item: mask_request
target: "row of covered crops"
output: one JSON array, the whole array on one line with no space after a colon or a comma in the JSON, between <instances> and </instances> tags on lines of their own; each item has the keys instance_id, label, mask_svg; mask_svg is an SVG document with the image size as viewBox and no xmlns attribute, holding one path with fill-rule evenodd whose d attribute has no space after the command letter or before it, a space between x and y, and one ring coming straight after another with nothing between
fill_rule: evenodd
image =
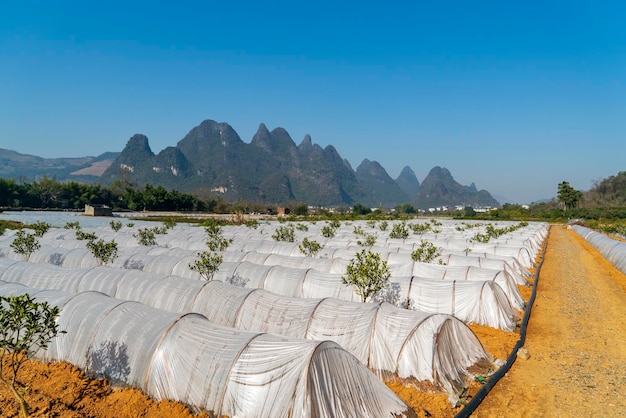
<instances>
[{"instance_id":1,"label":"row of covered crops","mask_svg":"<svg viewBox=\"0 0 626 418\"><path fill-rule=\"evenodd\" d=\"M574 231L588 242L619 270L625 274L626 274L626 242L621 240L614 239L602 233L597 232L589 228L575 224L570 226Z\"/></svg>"},{"instance_id":2,"label":"row of covered crops","mask_svg":"<svg viewBox=\"0 0 626 418\"><path fill-rule=\"evenodd\" d=\"M18 285L63 293L60 321L80 333L86 344L70 344L69 333L59 337L45 358L69 360L94 374L103 374L138 387L155 396L173 398L230 416L268 416L268 405L249 406L244 399L265 399L277 405L271 416L294 416L294 412L309 408L304 415L317 416L313 410L324 410L330 396L366 397L369 401L331 401L337 407L344 408L338 416L360 416L368 409L371 416L392 416L405 408L386 387L371 383L372 392L342 390L328 378L343 382L351 377L332 375L354 367L352 363L339 366L337 362L353 361L363 365L378 382L395 376L431 383L454 396L462 389L477 366L494 369L493 360L464 322L474 322L509 330L513 329L523 303L516 285L525 282L547 232L546 224L531 224L484 244L469 239L482 227L475 224L470 232L460 232L456 222L444 222L435 233L414 234L402 240L385 237L385 232L366 222L343 223L333 238L326 239L320 234L321 222L298 229L295 243L278 242L271 238L280 223L263 223L256 228L224 227L225 236L233 239L214 282L206 282L188 265L204 247L204 228L180 224L157 238L157 246L141 246L133 235L137 228L125 227L116 232L107 226L88 229L104 240L114 240L120 244L119 256L110 266L100 266L72 229L52 229L41 238L41 247L26 263L10 249L11 233L0 238L0 279L14 292ZM259 352L284 357L266 350L240 349L236 353L261 368L265 365L274 371L250 370L250 376L232 370L236 362L210 353L221 340L210 332L206 340L191 332L182 331L183 324L206 323L221 330L254 336L251 341L273 337L271 345L280 352L283 343L333 341L333 350L311 349L333 364L333 372L309 363L300 366L308 371L296 371L293 364L274 367L271 360L257 356ZM373 248L390 264L392 285L372 303L361 304L353 289L340 283L348 261L361 249L352 232L355 225L379 236ZM124 346L139 322L114 311L140 307L160 311L174 322L156 326L147 348ZM109 300L92 304L108 306L90 326L71 324L83 317L65 308L83 298ZM131 372L123 374L107 358L94 361L94 353L116 354L111 345L134 355L137 349L150 359L138 361ZM413 263L409 253L423 239L442 247L441 264ZM296 244L305 236L325 245L316 257L304 257ZM171 341L185 357L162 366L177 377L161 371L159 359L168 358ZM234 392L241 405L230 398L229 379L235 376L243 382ZM286 387L305 392L285 395L289 402L276 400ZM312 373L328 393L314 393ZM197 388L198 373L205 374L207 387ZM289 368L292 379L283 381L283 366ZM216 361L231 365L229 371L220 371ZM191 395L189 391L192 386L202 393ZM329 354L341 351L331 362ZM188 362L188 368L175 362ZM244 387L253 392L243 395Z\"/></svg>"}]
</instances>

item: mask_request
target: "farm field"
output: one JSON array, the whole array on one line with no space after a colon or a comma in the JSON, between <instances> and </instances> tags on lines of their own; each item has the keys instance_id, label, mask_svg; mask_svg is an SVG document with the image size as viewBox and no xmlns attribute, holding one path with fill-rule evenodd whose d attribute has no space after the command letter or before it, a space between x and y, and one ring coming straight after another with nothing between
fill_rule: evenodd
<instances>
[{"instance_id":1,"label":"farm field","mask_svg":"<svg viewBox=\"0 0 626 418\"><path fill-rule=\"evenodd\" d=\"M24 372L28 376L44 376L43 382L36 381L33 385L33 399L28 398L32 408L41 416L189 416L189 409L168 401L154 402L135 389L111 390L103 380L92 381L80 375L77 369L63 363L40 364L33 362L33 370ZM541 307L543 281L552 281L551 277L564 272L550 272L550 264L558 264L565 269L564 257L572 257L577 262L585 261L580 252L593 254L593 249L575 234L560 227L555 227L551 236L546 261L543 266L539 282L539 293L536 303L537 309ZM514 383L505 383L519 368L528 366L542 357L534 352L538 349L530 344L534 336L534 327L529 326L526 347L532 356L527 360L518 359L509 373L496 387L476 412L475 416L538 416L537 411L547 409L540 401L534 411L527 405L517 413L515 408L503 409L503 405L496 403L490 406L489 402L498 397L498 391L502 391L502 400L511 403L514 398L508 391L517 389ZM388 386L416 411L417 416L428 416L451 417L461 409L451 407L447 393L428 394L403 384L388 382ZM505 358L517 340L516 332L491 326L473 324L469 326L487 351L500 359ZM6 392L0 392L0 412L11 411L12 399ZM64 387L65 401L55 402L54 391ZM528 300L530 287L518 286L522 299ZM56 381L55 373L69 377L68 383L49 384ZM550 260L560 247L569 248L569 253ZM542 386L536 377L533 383L545 393L544 389L555 385ZM541 376L552 375L546 372L546 364L541 364ZM624 375L622 367L621 373L614 377L623 384ZM556 299L566 293L571 296L575 289L567 292L556 292ZM624 330L623 321L615 324L617 330ZM531 325L539 314L533 309ZM615 280L623 279L623 274L616 272ZM593 267L584 274L598 271L598 267ZM612 404L617 407L610 412L620 411L619 404ZM593 260L601 262L603 257L596 256ZM475 382L470 393L480 386ZM550 321L554 321L557 316L549 314ZM569 241L575 242L578 246L566 245ZM232 253L228 263L235 263ZM141 258L142 262L148 265L148 258ZM606 268L613 267L604 260ZM39 399L43 406L35 406ZM61 413L63 405L69 408ZM560 416L553 413L543 416ZM574 262L570 265L568 260L567 265L573 268ZM70 415L76 412L83 415ZM562 234L561 241L556 240ZM136 257L132 262L139 262ZM528 390L525 386L522 393ZM609 414L605 416L618 416ZM131 410L136 405L137 409Z\"/></svg>"}]
</instances>

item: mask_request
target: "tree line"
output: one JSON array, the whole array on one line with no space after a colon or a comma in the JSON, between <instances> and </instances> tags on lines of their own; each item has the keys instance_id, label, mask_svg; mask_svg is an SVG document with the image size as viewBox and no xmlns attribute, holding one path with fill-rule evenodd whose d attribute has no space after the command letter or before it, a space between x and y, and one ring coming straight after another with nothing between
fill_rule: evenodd
<instances>
[{"instance_id":1,"label":"tree line","mask_svg":"<svg viewBox=\"0 0 626 418\"><path fill-rule=\"evenodd\" d=\"M119 211L161 211L231 213L276 213L276 206L255 202L228 202L222 198L211 195L205 198L175 190L168 190L161 186L147 185L140 187L125 180L118 181L107 187L100 184L86 184L75 182L60 182L44 175L41 179L31 182L22 182L11 179L0 178L0 209L30 209L83 210L86 204L102 204ZM524 219L529 220L552 220L557 221L574 218L595 219L626 219L626 206L623 202L626 195L623 188L617 187L626 184L626 172L604 182L589 192L583 193L575 189L565 180L557 185L557 198L550 201L532 204L528 207L516 204L505 204L497 210L477 214L471 207L460 210L437 214L461 219L466 218L492 220ZM391 212L375 208L369 208L356 202L352 207L335 208L334 215L339 216L374 218L382 217L415 217L420 212L410 204L399 205ZM292 216L302 216L311 215L305 202L287 202L285 204ZM610 204L599 206L597 196L601 194ZM622 199L615 199L618 194Z\"/></svg>"},{"instance_id":2,"label":"tree line","mask_svg":"<svg viewBox=\"0 0 626 418\"><path fill-rule=\"evenodd\" d=\"M109 206L115 210L150 211L214 211L219 207L228 205L218 199L211 199L203 200L193 195L184 193L174 190L167 190L161 186L146 185L142 188L136 187L131 183L119 181L106 188L99 184L86 184L75 182L59 182L54 178L44 176L40 179L32 182L17 182L13 179L6 179L0 178L0 207L7 208L26 208L76 210L83 210L86 204L101 204Z\"/></svg>"}]
</instances>

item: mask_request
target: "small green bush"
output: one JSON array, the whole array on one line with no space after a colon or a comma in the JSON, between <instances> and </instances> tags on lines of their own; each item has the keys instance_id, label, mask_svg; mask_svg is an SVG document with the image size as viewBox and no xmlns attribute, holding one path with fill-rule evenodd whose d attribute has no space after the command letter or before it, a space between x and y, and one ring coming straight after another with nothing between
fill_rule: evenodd
<instances>
[{"instance_id":1,"label":"small green bush","mask_svg":"<svg viewBox=\"0 0 626 418\"><path fill-rule=\"evenodd\" d=\"M28 376L24 376L18 379L18 374L22 366L39 350L46 350L50 342L59 332L56 318L59 314L60 308L55 306L51 306L46 302L37 302L28 294L13 296L0 296L0 381L7 385L19 403L23 418L30 416L25 396L29 389Z\"/></svg>"},{"instance_id":2,"label":"small green bush","mask_svg":"<svg viewBox=\"0 0 626 418\"><path fill-rule=\"evenodd\" d=\"M342 284L351 285L356 288L356 293L360 295L364 303L368 298L389 285L390 272L386 261L381 261L380 255L365 249L356 254L356 258L352 259L346 268L346 273L342 278Z\"/></svg>"},{"instance_id":3,"label":"small green bush","mask_svg":"<svg viewBox=\"0 0 626 418\"><path fill-rule=\"evenodd\" d=\"M358 245L366 247L371 247L376 244L377 238L377 234L375 233L367 233L363 234L363 239L358 239L357 242Z\"/></svg>"},{"instance_id":4,"label":"small green bush","mask_svg":"<svg viewBox=\"0 0 626 418\"><path fill-rule=\"evenodd\" d=\"M406 222L403 222L399 223L394 223L391 232L389 233L389 237L395 239L406 239L409 235L409 231Z\"/></svg>"},{"instance_id":5,"label":"small green bush","mask_svg":"<svg viewBox=\"0 0 626 418\"><path fill-rule=\"evenodd\" d=\"M35 232L35 236L40 237L41 237L51 228L51 224L42 221L38 221L31 225L31 227Z\"/></svg>"},{"instance_id":6,"label":"small green bush","mask_svg":"<svg viewBox=\"0 0 626 418\"><path fill-rule=\"evenodd\" d=\"M411 254L412 261L419 262L429 263L433 261L442 254L442 250L431 242L423 240L421 240L419 246Z\"/></svg>"},{"instance_id":7,"label":"small green bush","mask_svg":"<svg viewBox=\"0 0 626 418\"><path fill-rule=\"evenodd\" d=\"M118 256L118 244L114 240L107 242L102 239L97 240L93 239L87 243L87 247L98 261L100 265L105 265L115 260Z\"/></svg>"},{"instance_id":8,"label":"small green bush","mask_svg":"<svg viewBox=\"0 0 626 418\"><path fill-rule=\"evenodd\" d=\"M223 259L223 255L210 251L203 251L198 253L197 254L197 258L194 262L189 264L189 268L194 271L196 271L207 281L212 281L216 272L218 271Z\"/></svg>"},{"instance_id":9,"label":"small green bush","mask_svg":"<svg viewBox=\"0 0 626 418\"><path fill-rule=\"evenodd\" d=\"M313 240L309 240L309 239L305 237L299 247L300 252L306 256L315 256L323 247L323 245L322 245L317 242Z\"/></svg>"},{"instance_id":10,"label":"small green bush","mask_svg":"<svg viewBox=\"0 0 626 418\"><path fill-rule=\"evenodd\" d=\"M156 240L155 231L151 228L139 228L137 232L132 235L137 239L139 244L145 246L154 246L157 244Z\"/></svg>"},{"instance_id":11,"label":"small green bush","mask_svg":"<svg viewBox=\"0 0 626 418\"><path fill-rule=\"evenodd\" d=\"M336 233L336 229L330 226L330 225L326 225L322 227L321 232L322 236L326 238L330 238L334 237Z\"/></svg>"},{"instance_id":12,"label":"small green bush","mask_svg":"<svg viewBox=\"0 0 626 418\"><path fill-rule=\"evenodd\" d=\"M280 226L276 228L275 232L272 236L273 239L277 241L294 242L295 240L295 228L291 224L286 226Z\"/></svg>"},{"instance_id":13,"label":"small green bush","mask_svg":"<svg viewBox=\"0 0 626 418\"><path fill-rule=\"evenodd\" d=\"M26 233L22 228L16 232L16 236L10 245L14 252L23 256L26 261L28 261L33 252L37 251L41 246L35 234Z\"/></svg>"},{"instance_id":14,"label":"small green bush","mask_svg":"<svg viewBox=\"0 0 626 418\"><path fill-rule=\"evenodd\" d=\"M74 221L76 222L67 222L64 227L66 229L79 229L80 227L80 225L78 221Z\"/></svg>"},{"instance_id":15,"label":"small green bush","mask_svg":"<svg viewBox=\"0 0 626 418\"><path fill-rule=\"evenodd\" d=\"M113 231L118 232L122 227L122 222L120 221L111 220L109 224L113 230Z\"/></svg>"}]
</instances>

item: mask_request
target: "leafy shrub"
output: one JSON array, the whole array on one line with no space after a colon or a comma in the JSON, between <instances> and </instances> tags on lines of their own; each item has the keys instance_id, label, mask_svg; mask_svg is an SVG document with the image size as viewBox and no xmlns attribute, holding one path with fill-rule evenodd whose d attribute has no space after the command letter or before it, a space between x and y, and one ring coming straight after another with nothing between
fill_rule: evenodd
<instances>
[{"instance_id":1,"label":"leafy shrub","mask_svg":"<svg viewBox=\"0 0 626 418\"><path fill-rule=\"evenodd\" d=\"M394 224L391 231L389 235L390 238L397 239L406 239L409 235L409 234L408 228L406 222L403 222L399 223L394 223Z\"/></svg>"},{"instance_id":2,"label":"leafy shrub","mask_svg":"<svg viewBox=\"0 0 626 418\"><path fill-rule=\"evenodd\" d=\"M166 229L167 230L174 228L177 224L177 223L175 219L176 218L170 217L163 220L163 225Z\"/></svg>"},{"instance_id":3,"label":"leafy shrub","mask_svg":"<svg viewBox=\"0 0 626 418\"><path fill-rule=\"evenodd\" d=\"M149 246L154 246L157 244L156 240L155 231L150 228L139 228L137 232L132 235L135 237L140 245Z\"/></svg>"},{"instance_id":4,"label":"leafy shrub","mask_svg":"<svg viewBox=\"0 0 626 418\"><path fill-rule=\"evenodd\" d=\"M105 265L115 260L118 256L118 244L114 240L107 242L102 239L97 240L93 239L87 243L87 247L98 261L100 265Z\"/></svg>"},{"instance_id":5,"label":"leafy shrub","mask_svg":"<svg viewBox=\"0 0 626 418\"><path fill-rule=\"evenodd\" d=\"M300 231L308 231L309 229L307 225L303 223L296 223L295 226L296 229Z\"/></svg>"},{"instance_id":6,"label":"leafy shrub","mask_svg":"<svg viewBox=\"0 0 626 418\"><path fill-rule=\"evenodd\" d=\"M335 229L336 229L340 228L341 224L340 221L335 219L336 220L333 220L329 221L329 226Z\"/></svg>"},{"instance_id":7,"label":"leafy shrub","mask_svg":"<svg viewBox=\"0 0 626 418\"><path fill-rule=\"evenodd\" d=\"M412 261L419 262L429 263L433 261L442 254L442 250L431 242L423 240L421 240L419 245L411 254Z\"/></svg>"},{"instance_id":8,"label":"leafy shrub","mask_svg":"<svg viewBox=\"0 0 626 418\"><path fill-rule=\"evenodd\" d=\"M233 241L232 239L228 239L224 238L222 233L221 226L216 229L211 229L210 233L208 232L206 243L207 247L212 251L225 251L228 247Z\"/></svg>"},{"instance_id":9,"label":"leafy shrub","mask_svg":"<svg viewBox=\"0 0 626 418\"><path fill-rule=\"evenodd\" d=\"M80 226L79 222L75 221L76 222L67 222L64 227L66 229L79 229L80 227Z\"/></svg>"},{"instance_id":10,"label":"leafy shrub","mask_svg":"<svg viewBox=\"0 0 626 418\"><path fill-rule=\"evenodd\" d=\"M197 258L194 262L189 264L189 268L194 271L196 271L207 281L212 281L216 272L218 271L221 264L223 260L223 256L221 254L211 251L203 251L198 253L197 254Z\"/></svg>"},{"instance_id":11,"label":"leafy shrub","mask_svg":"<svg viewBox=\"0 0 626 418\"><path fill-rule=\"evenodd\" d=\"M16 236L10 245L14 252L23 256L26 261L28 261L32 253L38 250L41 246L41 245L34 234L26 233L22 228L16 232Z\"/></svg>"},{"instance_id":12,"label":"leafy shrub","mask_svg":"<svg viewBox=\"0 0 626 418\"><path fill-rule=\"evenodd\" d=\"M329 225L324 225L321 230L321 232L322 236L326 238L330 238L334 237L336 233L336 229L332 227Z\"/></svg>"},{"instance_id":13,"label":"leafy shrub","mask_svg":"<svg viewBox=\"0 0 626 418\"><path fill-rule=\"evenodd\" d=\"M245 226L249 228L256 229L258 228L259 224L258 220L252 219L254 220L249 220L245 221Z\"/></svg>"},{"instance_id":14,"label":"leafy shrub","mask_svg":"<svg viewBox=\"0 0 626 418\"><path fill-rule=\"evenodd\" d=\"M225 279L225 282L234 286L241 287L245 287L249 281L249 279L247 278L242 277L238 274L235 273L234 275Z\"/></svg>"},{"instance_id":15,"label":"leafy shrub","mask_svg":"<svg viewBox=\"0 0 626 418\"><path fill-rule=\"evenodd\" d=\"M379 254L365 249L355 255L357 256L351 260L346 268L346 273L342 278L342 284L355 286L356 293L360 295L364 303L369 297L388 286L389 282L390 272L386 261L381 261Z\"/></svg>"},{"instance_id":16,"label":"leafy shrub","mask_svg":"<svg viewBox=\"0 0 626 418\"><path fill-rule=\"evenodd\" d=\"M414 234L419 235L423 234L431 230L431 224L429 223L413 223L412 225L411 223L411 228Z\"/></svg>"},{"instance_id":17,"label":"leafy shrub","mask_svg":"<svg viewBox=\"0 0 626 418\"><path fill-rule=\"evenodd\" d=\"M299 247L300 252L306 256L313 256L317 254L323 247L323 245L322 245L317 242L313 240L309 240L309 239L305 237Z\"/></svg>"},{"instance_id":18,"label":"leafy shrub","mask_svg":"<svg viewBox=\"0 0 626 418\"><path fill-rule=\"evenodd\" d=\"M487 224L486 228L486 233L479 233L475 234L471 239L470 237L470 242L476 242L487 243L492 237L497 238L507 233L511 232L529 225L526 221L522 221L515 225L510 225L509 227L501 228L497 228L492 225L494 224Z\"/></svg>"},{"instance_id":19,"label":"leafy shrub","mask_svg":"<svg viewBox=\"0 0 626 418\"><path fill-rule=\"evenodd\" d=\"M477 233L469 240L471 242L488 243L491 238L491 235L489 234Z\"/></svg>"},{"instance_id":20,"label":"leafy shrub","mask_svg":"<svg viewBox=\"0 0 626 418\"><path fill-rule=\"evenodd\" d=\"M363 239L358 239L357 242L358 245L367 247L371 247L376 244L377 238L377 234L375 233L364 233L363 235Z\"/></svg>"},{"instance_id":21,"label":"leafy shrub","mask_svg":"<svg viewBox=\"0 0 626 418\"><path fill-rule=\"evenodd\" d=\"M80 227L76 229L75 234L77 240L93 240L97 239L97 237L95 233L90 233L84 232Z\"/></svg>"},{"instance_id":22,"label":"leafy shrub","mask_svg":"<svg viewBox=\"0 0 626 418\"><path fill-rule=\"evenodd\" d=\"M47 223L42 221L38 221L31 225L31 227L35 232L35 236L38 237L42 237L51 227L51 225Z\"/></svg>"},{"instance_id":23,"label":"leafy shrub","mask_svg":"<svg viewBox=\"0 0 626 418\"><path fill-rule=\"evenodd\" d=\"M109 224L114 231L117 232L122 228L122 222L120 221L111 220Z\"/></svg>"},{"instance_id":24,"label":"leafy shrub","mask_svg":"<svg viewBox=\"0 0 626 418\"><path fill-rule=\"evenodd\" d=\"M29 387L28 382L22 383L27 377L18 378L18 374L22 366L39 350L46 350L50 342L59 332L56 319L61 308L55 306L51 306L46 302L37 302L28 294L14 296L0 297L0 381L7 385L18 401L23 417L29 416L28 406L25 397ZM5 358L7 367L5 371Z\"/></svg>"},{"instance_id":25,"label":"leafy shrub","mask_svg":"<svg viewBox=\"0 0 626 418\"><path fill-rule=\"evenodd\" d=\"M275 232L272 236L273 239L277 241L294 242L295 240L295 229L292 224L287 226L280 226L276 228Z\"/></svg>"}]
</instances>

